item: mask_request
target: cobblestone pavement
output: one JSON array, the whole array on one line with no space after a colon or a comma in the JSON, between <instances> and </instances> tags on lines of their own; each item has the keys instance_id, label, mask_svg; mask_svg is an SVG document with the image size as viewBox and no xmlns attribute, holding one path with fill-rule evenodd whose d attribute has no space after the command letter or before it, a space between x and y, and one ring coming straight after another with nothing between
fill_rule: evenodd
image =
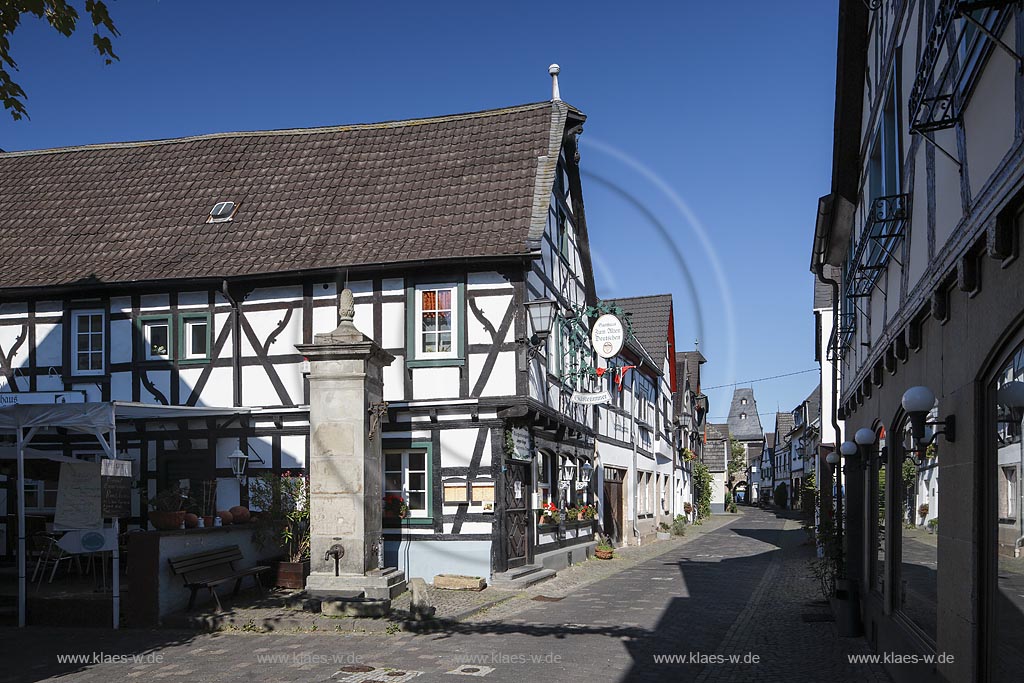
<instances>
[{"instance_id":1,"label":"cobblestone pavement","mask_svg":"<svg viewBox=\"0 0 1024 683\"><path fill-rule=\"evenodd\" d=\"M862 639L838 639L833 623L803 618L828 614L805 565L813 553L797 523L757 509L747 509L737 518L725 518L719 527L684 539L626 550L620 565L589 563L461 622L442 622L431 631L357 635L327 631L263 634L236 632L206 634L172 631L121 631L29 628L0 630L4 654L0 681L193 681L338 681L342 683L473 680L502 681L768 681L888 681L878 667L848 663L847 655L869 652ZM85 654L86 662L58 662L57 655Z\"/></svg>"}]
</instances>

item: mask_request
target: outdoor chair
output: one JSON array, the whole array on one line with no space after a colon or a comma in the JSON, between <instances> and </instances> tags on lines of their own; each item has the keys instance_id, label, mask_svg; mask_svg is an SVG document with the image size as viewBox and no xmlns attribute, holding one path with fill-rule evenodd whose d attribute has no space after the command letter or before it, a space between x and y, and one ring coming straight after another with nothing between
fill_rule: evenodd
<instances>
[{"instance_id":1,"label":"outdoor chair","mask_svg":"<svg viewBox=\"0 0 1024 683\"><path fill-rule=\"evenodd\" d=\"M68 553L61 548L53 537L48 535L38 535L33 537L33 542L37 542L45 548L37 561L32 578L33 582L38 574L40 586L47 570L51 571L48 583L52 583L58 568L63 561L69 565L73 562L77 568L78 573L82 574L82 566L79 556Z\"/></svg>"}]
</instances>

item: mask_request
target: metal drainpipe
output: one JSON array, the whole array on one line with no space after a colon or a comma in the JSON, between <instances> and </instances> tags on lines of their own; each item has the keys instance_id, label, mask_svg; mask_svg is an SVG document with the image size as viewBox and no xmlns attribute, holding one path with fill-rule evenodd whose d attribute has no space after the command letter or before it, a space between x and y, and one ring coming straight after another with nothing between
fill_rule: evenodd
<instances>
[{"instance_id":1,"label":"metal drainpipe","mask_svg":"<svg viewBox=\"0 0 1024 683\"><path fill-rule=\"evenodd\" d=\"M838 333L839 317L839 282L824 275L824 263L819 262L815 264L815 274L820 281L830 286L832 291L833 332L832 377L832 409L829 414L835 431L835 446L837 450L842 440L841 431L837 415L838 411L838 353L839 337ZM837 505L836 524L837 534L840 540L839 545L839 560L838 564L840 576L845 576L845 559L843 549L842 496L844 488L841 484L843 475L842 463L835 468ZM815 462L819 459L816 454Z\"/></svg>"},{"instance_id":2,"label":"metal drainpipe","mask_svg":"<svg viewBox=\"0 0 1024 683\"><path fill-rule=\"evenodd\" d=\"M232 309L232 342L234 349L232 355L233 379L233 401L235 407L241 407L241 377L240 354L241 349L240 330L240 309L238 303L230 294L227 279L222 282L222 293L228 301Z\"/></svg>"},{"instance_id":3,"label":"metal drainpipe","mask_svg":"<svg viewBox=\"0 0 1024 683\"><path fill-rule=\"evenodd\" d=\"M639 474L637 464L637 446L636 442L637 438L636 421L635 413L636 409L636 387L633 383L631 394L631 430L632 452L632 471L633 487L632 495L633 503L632 528L634 537L637 541L637 545L641 544L640 536L637 525L638 515L638 490L639 484L638 480Z\"/></svg>"}]
</instances>

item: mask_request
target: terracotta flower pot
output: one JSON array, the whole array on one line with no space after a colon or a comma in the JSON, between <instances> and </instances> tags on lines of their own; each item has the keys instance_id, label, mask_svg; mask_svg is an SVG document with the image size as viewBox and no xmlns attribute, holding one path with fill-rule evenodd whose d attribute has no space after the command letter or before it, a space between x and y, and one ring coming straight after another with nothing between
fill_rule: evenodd
<instances>
[{"instance_id":1,"label":"terracotta flower pot","mask_svg":"<svg viewBox=\"0 0 1024 683\"><path fill-rule=\"evenodd\" d=\"M214 515L205 515L201 518L203 519L204 527L209 528L214 526Z\"/></svg>"},{"instance_id":2,"label":"terracotta flower pot","mask_svg":"<svg viewBox=\"0 0 1024 683\"><path fill-rule=\"evenodd\" d=\"M232 524L233 520L233 515L228 511L217 511L216 516L221 518L222 525L225 526Z\"/></svg>"},{"instance_id":3,"label":"terracotta flower pot","mask_svg":"<svg viewBox=\"0 0 1024 683\"><path fill-rule=\"evenodd\" d=\"M183 523L186 512L182 511L159 511L153 510L148 513L148 518L151 525L158 530L170 530L179 529Z\"/></svg>"},{"instance_id":4,"label":"terracotta flower pot","mask_svg":"<svg viewBox=\"0 0 1024 683\"><path fill-rule=\"evenodd\" d=\"M229 508L229 511L232 516L232 524L243 524L249 522L251 517L251 514L248 508L240 505Z\"/></svg>"},{"instance_id":5,"label":"terracotta flower pot","mask_svg":"<svg viewBox=\"0 0 1024 683\"><path fill-rule=\"evenodd\" d=\"M185 513L183 520L186 528L190 529L199 527L198 526L199 519L198 516L192 513Z\"/></svg>"},{"instance_id":6,"label":"terracotta flower pot","mask_svg":"<svg viewBox=\"0 0 1024 683\"><path fill-rule=\"evenodd\" d=\"M597 558L605 560L612 559L614 555L614 550L608 550L596 549L595 554Z\"/></svg>"},{"instance_id":7,"label":"terracotta flower pot","mask_svg":"<svg viewBox=\"0 0 1024 683\"><path fill-rule=\"evenodd\" d=\"M300 590L305 588L306 578L310 573L310 560L300 562L277 562L275 566L275 585L278 587L296 589Z\"/></svg>"}]
</instances>

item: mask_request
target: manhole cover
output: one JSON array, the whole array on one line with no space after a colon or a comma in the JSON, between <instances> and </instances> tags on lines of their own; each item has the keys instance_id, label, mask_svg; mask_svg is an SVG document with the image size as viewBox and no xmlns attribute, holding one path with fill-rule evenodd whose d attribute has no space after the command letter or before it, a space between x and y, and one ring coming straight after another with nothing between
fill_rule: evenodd
<instances>
[{"instance_id":1,"label":"manhole cover","mask_svg":"<svg viewBox=\"0 0 1024 683\"><path fill-rule=\"evenodd\" d=\"M538 595L531 598L531 600L535 601L546 602L556 602L560 601L564 599L564 597L553 597L541 595Z\"/></svg>"},{"instance_id":2,"label":"manhole cover","mask_svg":"<svg viewBox=\"0 0 1024 683\"><path fill-rule=\"evenodd\" d=\"M806 613L801 615L802 621L806 623L810 623L829 622L834 621L833 615L828 613Z\"/></svg>"}]
</instances>

